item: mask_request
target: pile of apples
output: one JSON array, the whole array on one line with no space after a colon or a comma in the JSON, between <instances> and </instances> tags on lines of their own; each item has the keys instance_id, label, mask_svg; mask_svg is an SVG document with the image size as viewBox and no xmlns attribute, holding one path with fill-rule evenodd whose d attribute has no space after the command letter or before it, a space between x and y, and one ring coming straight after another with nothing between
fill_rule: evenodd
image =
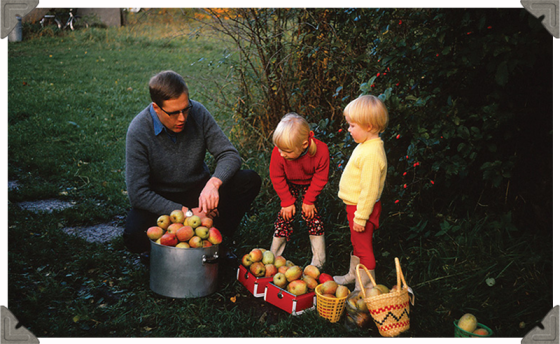
<instances>
[{"instance_id":1,"label":"pile of apples","mask_svg":"<svg viewBox=\"0 0 560 344\"><path fill-rule=\"evenodd\" d=\"M174 210L168 215L161 215L157 220L157 225L147 229L147 236L158 244L183 248L195 248L208 247L222 243L222 236L219 230L213 227L213 220L207 217L200 217L196 215L186 217L182 210Z\"/></svg>"},{"instance_id":2,"label":"pile of apples","mask_svg":"<svg viewBox=\"0 0 560 344\"><path fill-rule=\"evenodd\" d=\"M304 268L301 267L281 256L275 256L271 251L260 248L255 248L242 257L242 265L246 267L255 277L273 277L273 284L296 296L302 295L314 290L320 284L333 279L329 274L323 273L316 266L308 265Z\"/></svg>"}]
</instances>

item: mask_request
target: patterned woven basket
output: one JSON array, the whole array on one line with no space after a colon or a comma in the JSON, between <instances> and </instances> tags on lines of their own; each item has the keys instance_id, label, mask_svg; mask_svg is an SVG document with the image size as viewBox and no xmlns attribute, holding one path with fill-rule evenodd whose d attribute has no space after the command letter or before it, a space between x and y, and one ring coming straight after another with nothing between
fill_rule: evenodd
<instances>
[{"instance_id":1,"label":"patterned woven basket","mask_svg":"<svg viewBox=\"0 0 560 344\"><path fill-rule=\"evenodd\" d=\"M366 298L362 281L360 276L359 269L364 269L375 287L377 285L374 279L365 266L359 263L356 269L356 277L360 285L364 300L377 327L381 335L385 337L394 337L409 329L410 325L410 305L409 288L404 278L398 258L395 258L396 271L397 277L397 290L389 293L382 294Z\"/></svg>"}]
</instances>

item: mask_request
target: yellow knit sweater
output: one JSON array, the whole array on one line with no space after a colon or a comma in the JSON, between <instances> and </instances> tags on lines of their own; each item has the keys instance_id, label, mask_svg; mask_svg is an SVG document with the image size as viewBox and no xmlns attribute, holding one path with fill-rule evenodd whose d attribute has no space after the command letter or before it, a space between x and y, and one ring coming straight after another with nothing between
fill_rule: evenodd
<instances>
[{"instance_id":1,"label":"yellow knit sweater","mask_svg":"<svg viewBox=\"0 0 560 344\"><path fill-rule=\"evenodd\" d=\"M354 150L344 170L340 180L338 197L342 199L345 204L350 205L357 205L357 209L355 213L354 222L364 227L371 214L374 206L381 196L385 182L387 170L387 161L383 141L379 138L375 138L359 144Z\"/></svg>"}]
</instances>

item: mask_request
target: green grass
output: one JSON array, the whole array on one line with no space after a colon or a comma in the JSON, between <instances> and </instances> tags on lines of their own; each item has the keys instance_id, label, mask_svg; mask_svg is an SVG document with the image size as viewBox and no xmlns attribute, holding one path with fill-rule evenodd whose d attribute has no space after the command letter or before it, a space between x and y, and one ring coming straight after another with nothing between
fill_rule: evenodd
<instances>
[{"instance_id":1,"label":"green grass","mask_svg":"<svg viewBox=\"0 0 560 344\"><path fill-rule=\"evenodd\" d=\"M227 40L185 20L179 12L168 13L158 20L155 12L139 13L130 26L106 29L96 28L73 32L49 33L9 45L8 64L8 166L9 180L19 180L20 188L9 192L8 254L9 308L21 324L40 337L379 337L377 330L349 331L342 321L333 325L312 312L295 318L252 296L236 281L234 267L221 266L218 292L200 299L168 299L154 294L149 287L149 270L135 263L137 256L127 252L120 237L108 244L93 244L65 234L60 229L67 226L88 225L115 221L122 226L129 207L124 179L125 134L130 120L150 102L146 84L152 75L163 69L173 69L185 76L193 99L199 100L211 111L239 149L246 167L255 168L263 178L263 189L236 235L226 241L234 246L239 257L254 247L268 247L273 231L272 226L279 204L267 176L270 147L254 145L260 135L236 123L232 115L236 89L223 55L229 53ZM408 283L414 290L416 301L411 314L411 329L404 337L453 337L453 321L466 312L472 312L499 337L521 337L536 325L552 307L552 241L529 231L516 229L507 215L481 218L449 219L450 227L445 231L403 214L391 217L383 213L381 229L374 235L374 250L378 263L378 283L390 285L396 283L393 259L399 256ZM323 270L333 275L347 272L351 244L342 206L336 198L324 199L323 218L328 225L327 238L328 260ZM15 203L49 198L77 201L74 208L39 215L21 210ZM284 255L299 265L310 263L311 253L306 231L296 230ZM333 180L326 195L332 195L337 185ZM490 277L497 283L492 287L486 283Z\"/></svg>"}]
</instances>

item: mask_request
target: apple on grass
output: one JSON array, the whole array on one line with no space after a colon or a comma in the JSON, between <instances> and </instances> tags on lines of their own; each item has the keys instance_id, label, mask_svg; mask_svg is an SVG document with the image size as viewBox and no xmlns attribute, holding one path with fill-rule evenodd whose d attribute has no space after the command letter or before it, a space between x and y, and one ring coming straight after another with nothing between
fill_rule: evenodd
<instances>
[{"instance_id":1,"label":"apple on grass","mask_svg":"<svg viewBox=\"0 0 560 344\"><path fill-rule=\"evenodd\" d=\"M185 215L182 210L178 209L172 211L169 216L171 220L172 223L183 223L185 216Z\"/></svg>"},{"instance_id":2,"label":"apple on grass","mask_svg":"<svg viewBox=\"0 0 560 344\"><path fill-rule=\"evenodd\" d=\"M263 263L259 261L260 262L255 262L251 264L250 268L250 272L256 277L263 277L265 274L265 267Z\"/></svg>"},{"instance_id":3,"label":"apple on grass","mask_svg":"<svg viewBox=\"0 0 560 344\"><path fill-rule=\"evenodd\" d=\"M170 232L166 233L159 239L161 240L160 243L165 246L175 246L178 242L178 241L175 234L173 233L168 233Z\"/></svg>"},{"instance_id":4,"label":"apple on grass","mask_svg":"<svg viewBox=\"0 0 560 344\"><path fill-rule=\"evenodd\" d=\"M273 283L280 288L283 289L287 286L288 282L286 279L285 275L282 273L276 273L273 277Z\"/></svg>"},{"instance_id":5,"label":"apple on grass","mask_svg":"<svg viewBox=\"0 0 560 344\"><path fill-rule=\"evenodd\" d=\"M209 229L209 232L208 241L215 245L220 244L222 241L222 236L220 232L217 228L213 227Z\"/></svg>"},{"instance_id":6,"label":"apple on grass","mask_svg":"<svg viewBox=\"0 0 560 344\"><path fill-rule=\"evenodd\" d=\"M194 236L194 232L191 226L183 226L177 230L176 235L178 240L182 242L187 242Z\"/></svg>"},{"instance_id":7,"label":"apple on grass","mask_svg":"<svg viewBox=\"0 0 560 344\"><path fill-rule=\"evenodd\" d=\"M208 239L209 235L209 230L207 227L197 226L195 230L195 234L204 240Z\"/></svg>"},{"instance_id":8,"label":"apple on grass","mask_svg":"<svg viewBox=\"0 0 560 344\"><path fill-rule=\"evenodd\" d=\"M250 267L253 262L252 261L249 254L244 254L242 258L242 265L247 268Z\"/></svg>"},{"instance_id":9,"label":"apple on grass","mask_svg":"<svg viewBox=\"0 0 560 344\"><path fill-rule=\"evenodd\" d=\"M157 220L157 225L164 230L166 230L171 223L171 220L169 215L161 215Z\"/></svg>"},{"instance_id":10,"label":"apple on grass","mask_svg":"<svg viewBox=\"0 0 560 344\"><path fill-rule=\"evenodd\" d=\"M164 230L161 227L157 226L153 226L147 229L147 236L152 240L156 240L160 238L164 234Z\"/></svg>"}]
</instances>

